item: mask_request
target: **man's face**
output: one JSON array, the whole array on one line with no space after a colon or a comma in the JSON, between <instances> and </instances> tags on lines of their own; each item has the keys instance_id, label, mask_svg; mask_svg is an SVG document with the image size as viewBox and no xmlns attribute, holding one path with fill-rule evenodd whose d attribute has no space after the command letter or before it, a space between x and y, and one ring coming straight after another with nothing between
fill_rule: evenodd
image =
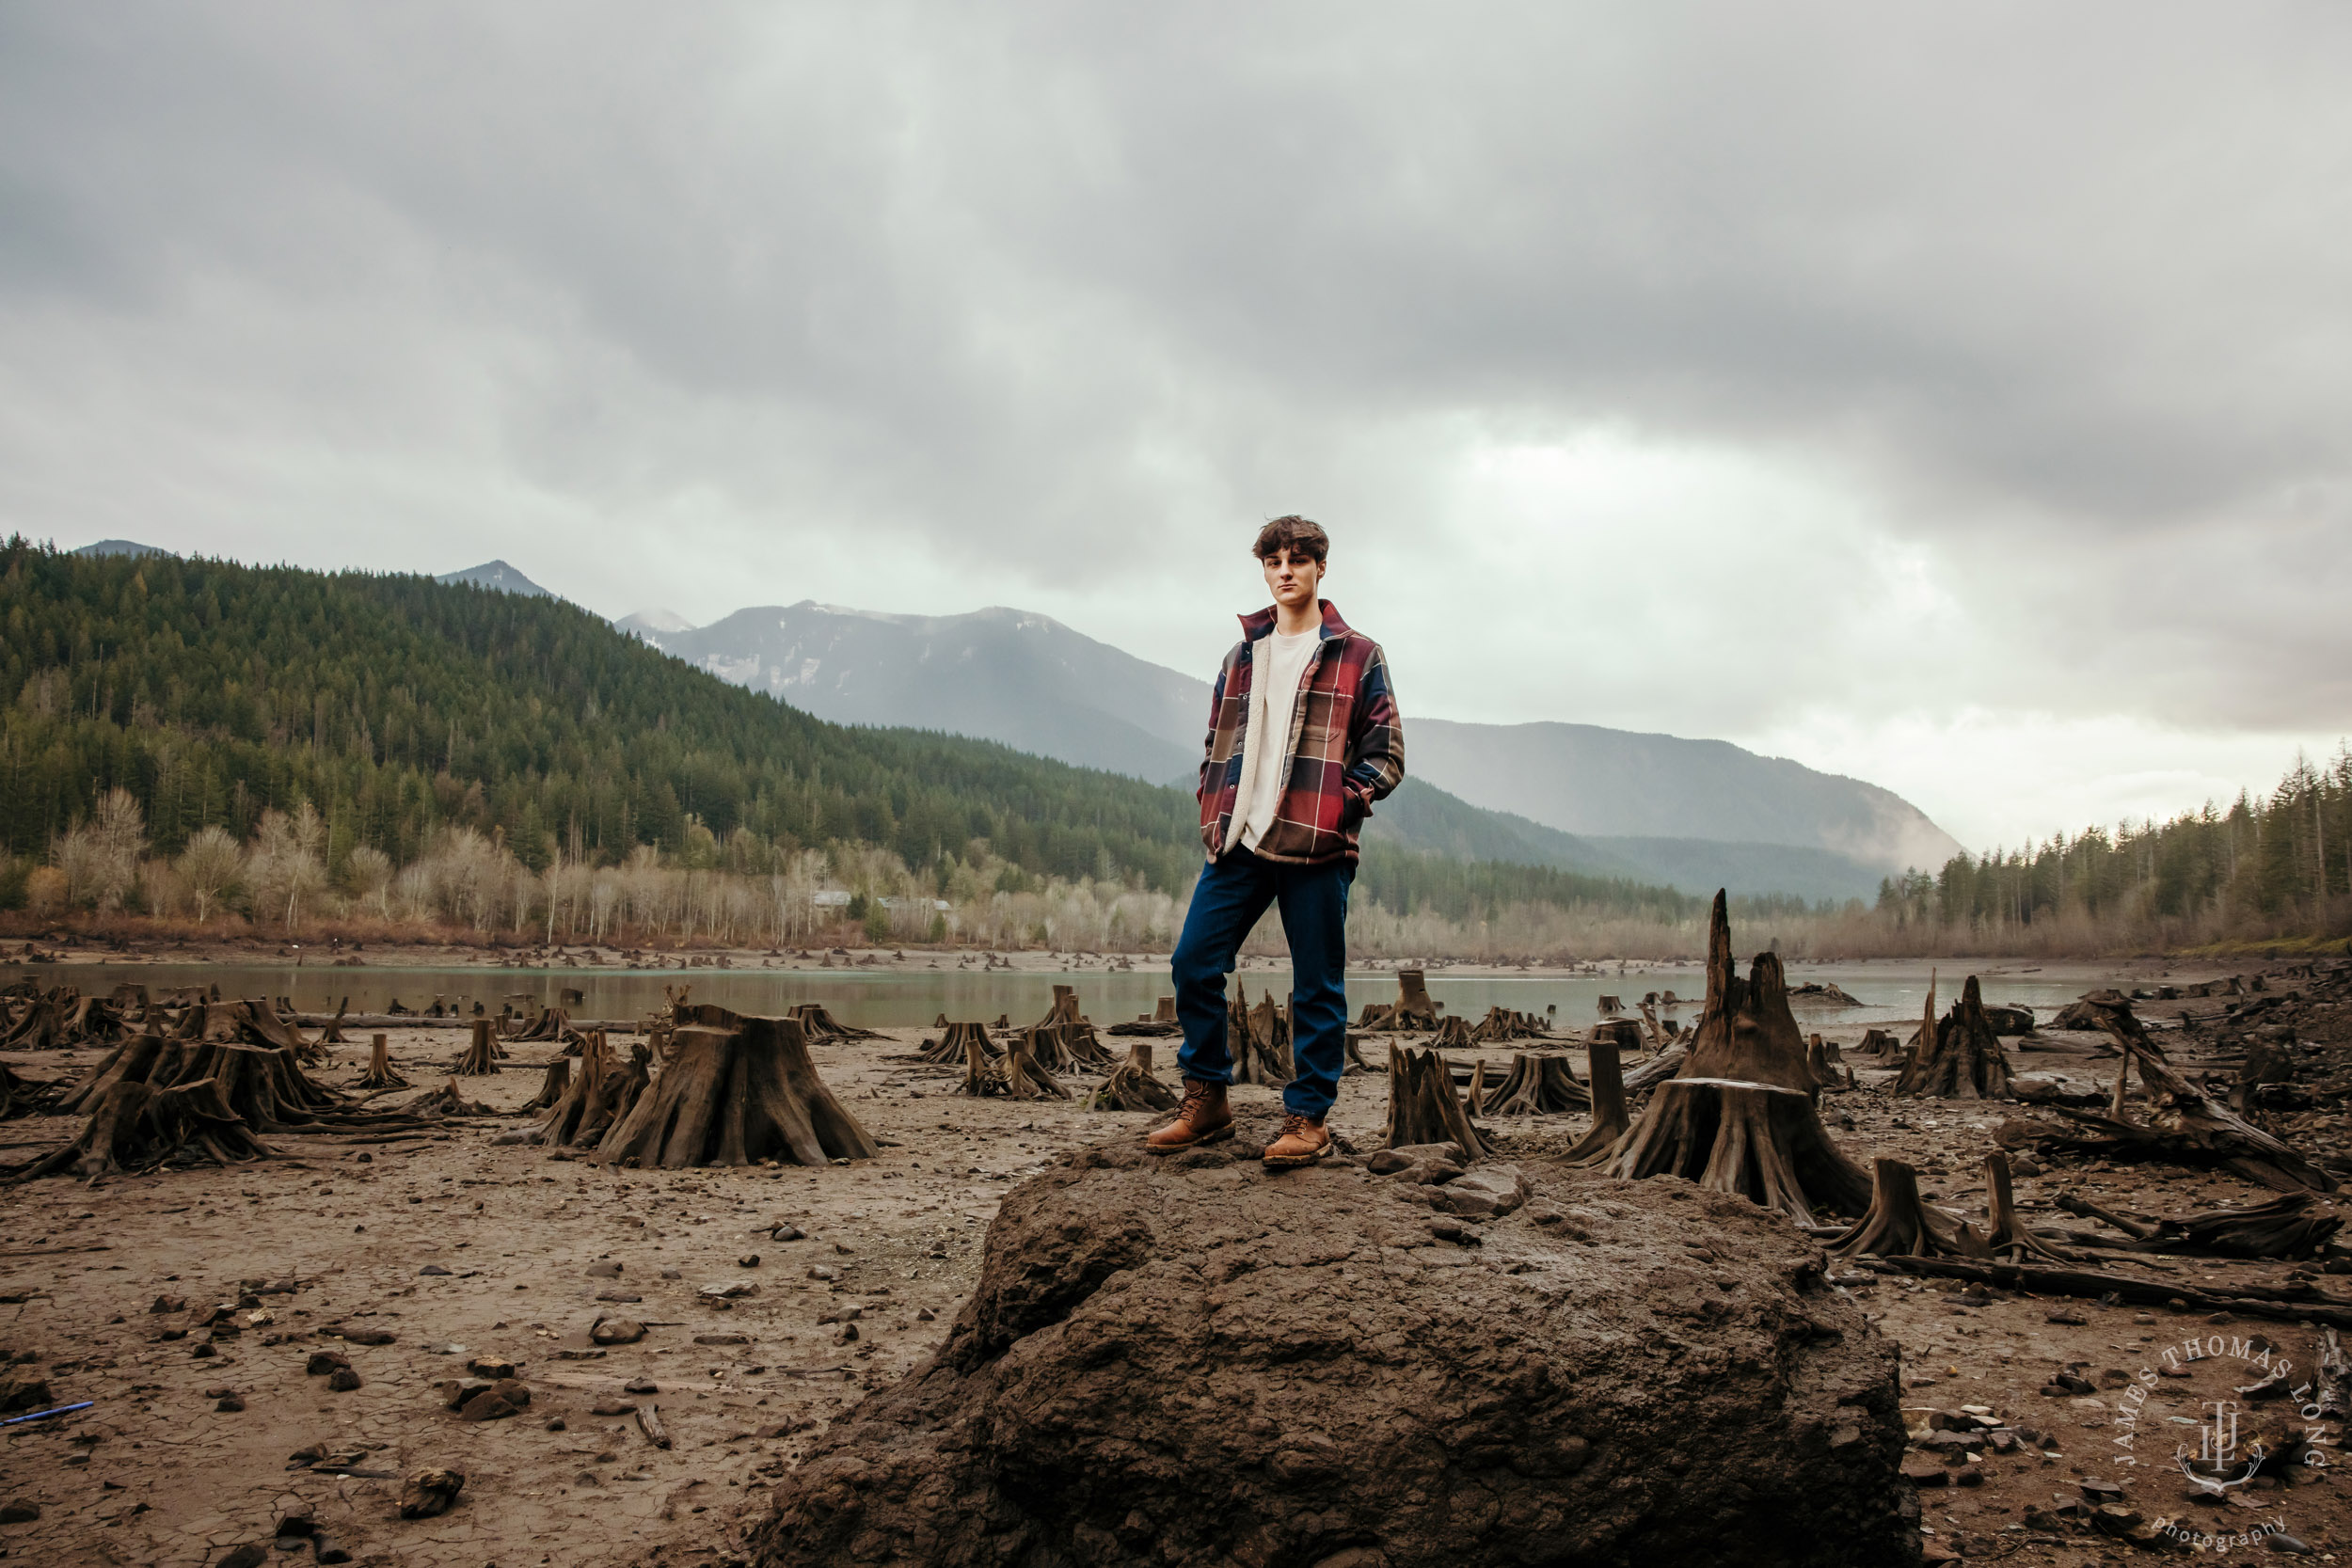
<instances>
[{"instance_id":1,"label":"man's face","mask_svg":"<svg viewBox=\"0 0 2352 1568\"><path fill-rule=\"evenodd\" d=\"M1295 547L1286 547L1262 561L1267 585L1277 604L1295 610L1315 604L1324 565Z\"/></svg>"}]
</instances>

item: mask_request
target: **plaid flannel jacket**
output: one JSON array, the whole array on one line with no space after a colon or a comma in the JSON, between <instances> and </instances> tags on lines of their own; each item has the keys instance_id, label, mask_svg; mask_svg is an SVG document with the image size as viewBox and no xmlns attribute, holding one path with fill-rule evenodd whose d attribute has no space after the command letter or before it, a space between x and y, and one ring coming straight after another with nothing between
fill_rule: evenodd
<instances>
[{"instance_id":1,"label":"plaid flannel jacket","mask_svg":"<svg viewBox=\"0 0 2352 1568\"><path fill-rule=\"evenodd\" d=\"M1262 835L1253 852L1269 861L1307 864L1359 858L1358 825L1404 776L1403 730L1382 651L1376 643L1350 629L1332 602L1324 600L1321 637L1306 667L1284 746L1285 782L1273 825ZM1199 790L1203 845L1211 860L1222 854L1232 831L1251 697L1254 644L1272 631L1277 617L1270 608L1240 618L1244 640L1227 655L1216 681Z\"/></svg>"}]
</instances>

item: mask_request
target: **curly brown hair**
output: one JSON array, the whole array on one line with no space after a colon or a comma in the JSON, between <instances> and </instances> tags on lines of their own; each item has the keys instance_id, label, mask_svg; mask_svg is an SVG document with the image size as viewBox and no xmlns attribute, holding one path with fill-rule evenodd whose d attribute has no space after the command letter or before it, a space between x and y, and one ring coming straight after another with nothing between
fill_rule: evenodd
<instances>
[{"instance_id":1,"label":"curly brown hair","mask_svg":"<svg viewBox=\"0 0 2352 1568\"><path fill-rule=\"evenodd\" d=\"M1302 553L1320 564L1327 561L1329 545L1328 536L1321 526L1298 515L1287 515L1268 521L1258 534L1253 548L1253 555L1262 560L1271 559L1287 548Z\"/></svg>"}]
</instances>

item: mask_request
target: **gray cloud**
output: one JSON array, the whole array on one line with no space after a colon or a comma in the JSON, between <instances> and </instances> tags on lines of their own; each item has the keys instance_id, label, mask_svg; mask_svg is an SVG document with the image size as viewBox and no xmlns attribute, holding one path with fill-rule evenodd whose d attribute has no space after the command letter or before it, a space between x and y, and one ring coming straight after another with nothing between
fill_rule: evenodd
<instances>
[{"instance_id":1,"label":"gray cloud","mask_svg":"<svg viewBox=\"0 0 2352 1568\"><path fill-rule=\"evenodd\" d=\"M1937 15L1827 7L1106 8L468 7L31 6L0 10L0 519L70 540L110 532L248 556L443 569L490 552L613 612L666 597L706 618L762 597L951 610L993 598L1034 605L1171 663L1213 658L1238 581L1229 558L1249 519L1297 505L1333 519L1350 590L1439 711L1798 738L1809 712L1859 723L1966 711L2127 718L2195 736L2249 730L2324 739L2352 713L2346 514L2352 499L2351 225L2344 221L2352 116L2338 72L2352 18L2312 7L1983 7ZM1620 449L1725 467L1710 500L1611 501L1566 481L1503 514L1467 474L1496 452L1576 449L1598 434ZM1490 544L1546 575L1469 565Z\"/></svg>"}]
</instances>

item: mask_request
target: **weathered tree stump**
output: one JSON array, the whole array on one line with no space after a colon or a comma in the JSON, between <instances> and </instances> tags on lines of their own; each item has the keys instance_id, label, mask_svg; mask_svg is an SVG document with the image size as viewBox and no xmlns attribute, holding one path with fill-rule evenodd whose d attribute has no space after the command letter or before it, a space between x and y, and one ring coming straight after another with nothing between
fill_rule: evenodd
<instances>
[{"instance_id":1,"label":"weathered tree stump","mask_svg":"<svg viewBox=\"0 0 2352 1568\"><path fill-rule=\"evenodd\" d=\"M1986 1243L1994 1255L2007 1261L2019 1262L2029 1257L2062 1262L2073 1261L2070 1256L2052 1247L2024 1223L2015 1207L2011 1166L2007 1152L1996 1148L1985 1160L1988 1199L1988 1227Z\"/></svg>"},{"instance_id":2,"label":"weathered tree stump","mask_svg":"<svg viewBox=\"0 0 2352 1568\"><path fill-rule=\"evenodd\" d=\"M804 1036L808 1041L873 1039L882 1037L875 1031L841 1023L820 1004L811 1002L798 1005L787 1010L787 1015L801 1022Z\"/></svg>"},{"instance_id":3,"label":"weathered tree stump","mask_svg":"<svg viewBox=\"0 0 2352 1568\"><path fill-rule=\"evenodd\" d=\"M1052 986L1053 1001L1046 1015L1038 1022L1041 1028L1063 1024L1077 1024L1080 1021L1076 993L1073 986L1057 983Z\"/></svg>"},{"instance_id":4,"label":"weathered tree stump","mask_svg":"<svg viewBox=\"0 0 2352 1568\"><path fill-rule=\"evenodd\" d=\"M1994 1249L1963 1219L1926 1205L1919 1193L1915 1169L1899 1159L1876 1159L1868 1207L1859 1223L1829 1243L1832 1256L1846 1258L1859 1254L1991 1259Z\"/></svg>"},{"instance_id":5,"label":"weathered tree stump","mask_svg":"<svg viewBox=\"0 0 2352 1568\"><path fill-rule=\"evenodd\" d=\"M1439 1010L1426 990L1424 970L1415 968L1398 970L1399 999L1396 1005L1392 1027L1399 1030L1437 1029Z\"/></svg>"},{"instance_id":6,"label":"weathered tree stump","mask_svg":"<svg viewBox=\"0 0 2352 1568\"><path fill-rule=\"evenodd\" d=\"M1232 1061L1233 1083L1279 1087L1288 1084L1295 1075L1290 1020L1286 1008L1277 1007L1269 991L1254 1009L1247 1006L1244 989L1236 983L1228 1021L1228 1049Z\"/></svg>"},{"instance_id":7,"label":"weathered tree stump","mask_svg":"<svg viewBox=\"0 0 2352 1568\"><path fill-rule=\"evenodd\" d=\"M799 1019L744 1016L709 1004L678 1009L675 1054L662 1072L597 1146L598 1163L633 1162L643 1168L747 1164L771 1160L821 1167L835 1159L870 1159L879 1149L873 1139L822 1083L809 1055L807 1036Z\"/></svg>"},{"instance_id":8,"label":"weathered tree stump","mask_svg":"<svg viewBox=\"0 0 2352 1568\"><path fill-rule=\"evenodd\" d=\"M1815 1082L1805 1042L1789 1009L1785 975L1776 954L1757 954L1744 981L1732 956L1726 895L1720 890L1711 906L1706 1003L1677 1076L1659 1085L1642 1117L1621 1138L1606 1166L1611 1174L1633 1180L1658 1175L1680 1176L1810 1222L1816 1208L1858 1214L1868 1205L1869 1179L1828 1138L1814 1105Z\"/></svg>"},{"instance_id":9,"label":"weathered tree stump","mask_svg":"<svg viewBox=\"0 0 2352 1568\"><path fill-rule=\"evenodd\" d=\"M403 1115L420 1118L487 1117L496 1114L487 1103L466 1101L454 1076L447 1079L440 1088L428 1091L402 1104Z\"/></svg>"},{"instance_id":10,"label":"weathered tree stump","mask_svg":"<svg viewBox=\"0 0 2352 1568\"><path fill-rule=\"evenodd\" d=\"M1625 1011L1620 995L1603 993L1597 999L1597 1009L1604 1017L1614 1018Z\"/></svg>"},{"instance_id":11,"label":"weathered tree stump","mask_svg":"<svg viewBox=\"0 0 2352 1568\"><path fill-rule=\"evenodd\" d=\"M1565 1056L1516 1053L1504 1076L1478 1100L1482 1115L1519 1117L1558 1114L1589 1108L1593 1101L1584 1086L1578 1083Z\"/></svg>"},{"instance_id":12,"label":"weathered tree stump","mask_svg":"<svg viewBox=\"0 0 2352 1568\"><path fill-rule=\"evenodd\" d=\"M348 1011L349 997L345 996L340 999L334 1014L323 1027L320 1038L322 1044L346 1044L341 1031L342 1022Z\"/></svg>"},{"instance_id":13,"label":"weathered tree stump","mask_svg":"<svg viewBox=\"0 0 2352 1568\"><path fill-rule=\"evenodd\" d=\"M943 1066L965 1061L970 1042L977 1039L987 1053L993 1055L997 1049L988 1037L984 1026L977 1022L957 1022L940 1024L945 1033L937 1041L926 1041L920 1053L926 1062Z\"/></svg>"},{"instance_id":14,"label":"weathered tree stump","mask_svg":"<svg viewBox=\"0 0 2352 1568\"><path fill-rule=\"evenodd\" d=\"M377 1032L372 1037L369 1066L358 1081L358 1086L371 1090L380 1090L408 1086L408 1082L392 1068L389 1060L387 1035Z\"/></svg>"},{"instance_id":15,"label":"weathered tree stump","mask_svg":"<svg viewBox=\"0 0 2352 1568\"><path fill-rule=\"evenodd\" d=\"M1898 1095L1963 1099L2009 1099L2011 1069L2005 1052L1987 1019L1977 975L1966 977L1962 997L1946 1019L1923 1021L1921 1044L1914 1049L1899 1076L1895 1090Z\"/></svg>"},{"instance_id":16,"label":"weathered tree stump","mask_svg":"<svg viewBox=\"0 0 2352 1568\"><path fill-rule=\"evenodd\" d=\"M1605 1159L1629 1125L1619 1054L1614 1041L1599 1040L1588 1046L1589 1096L1594 1117L1588 1132L1562 1157L1565 1160L1581 1164Z\"/></svg>"},{"instance_id":17,"label":"weathered tree stump","mask_svg":"<svg viewBox=\"0 0 2352 1568\"><path fill-rule=\"evenodd\" d=\"M532 1143L557 1147L594 1148L617 1122L628 1115L650 1082L651 1053L644 1044L633 1044L628 1061L617 1061L604 1031L596 1030L587 1036L578 1069L549 1116L529 1135Z\"/></svg>"},{"instance_id":18,"label":"weathered tree stump","mask_svg":"<svg viewBox=\"0 0 2352 1568\"><path fill-rule=\"evenodd\" d=\"M492 1021L485 1016L472 1021L470 1044L452 1067L453 1076L496 1075L500 1070Z\"/></svg>"},{"instance_id":19,"label":"weathered tree stump","mask_svg":"<svg viewBox=\"0 0 2352 1568\"><path fill-rule=\"evenodd\" d=\"M1439 1022L1432 1045L1438 1049L1472 1049L1475 1044L1468 1022L1457 1016L1444 1016Z\"/></svg>"},{"instance_id":20,"label":"weathered tree stump","mask_svg":"<svg viewBox=\"0 0 2352 1568\"><path fill-rule=\"evenodd\" d=\"M23 1181L59 1174L87 1180L108 1175L150 1170L169 1163L233 1164L274 1157L220 1095L218 1083L208 1078L160 1088L140 1081L119 1080L102 1095L82 1132L71 1143L17 1169L10 1180Z\"/></svg>"},{"instance_id":21,"label":"weathered tree stump","mask_svg":"<svg viewBox=\"0 0 2352 1568\"><path fill-rule=\"evenodd\" d=\"M1863 1038L1856 1046L1857 1053L1878 1056L1899 1048L1899 1042L1894 1035L1883 1029L1871 1028L1867 1031Z\"/></svg>"},{"instance_id":22,"label":"weathered tree stump","mask_svg":"<svg viewBox=\"0 0 2352 1568\"><path fill-rule=\"evenodd\" d=\"M1152 1047L1147 1042L1139 1041L1131 1046L1129 1054L1088 1098L1087 1108L1093 1111L1136 1112L1162 1112L1173 1109L1179 1101L1175 1092L1152 1074Z\"/></svg>"},{"instance_id":23,"label":"weathered tree stump","mask_svg":"<svg viewBox=\"0 0 2352 1568\"><path fill-rule=\"evenodd\" d=\"M559 1054L548 1064L542 1085L536 1095L520 1109L527 1111L551 1109L562 1101L569 1089L571 1057Z\"/></svg>"},{"instance_id":24,"label":"weathered tree stump","mask_svg":"<svg viewBox=\"0 0 2352 1568\"><path fill-rule=\"evenodd\" d=\"M7 1063L0 1063L0 1120L40 1114L47 1114L58 1085L53 1083L33 1081L18 1076Z\"/></svg>"},{"instance_id":25,"label":"weathered tree stump","mask_svg":"<svg viewBox=\"0 0 2352 1568\"><path fill-rule=\"evenodd\" d=\"M1163 995L1158 998L1152 1022L1173 1024L1179 1022L1176 1012L1174 995Z\"/></svg>"},{"instance_id":26,"label":"weathered tree stump","mask_svg":"<svg viewBox=\"0 0 2352 1568\"><path fill-rule=\"evenodd\" d=\"M1473 1159L1483 1156L1486 1146L1472 1123L1470 1111L1454 1088L1451 1072L1441 1053L1433 1049L1412 1049L1391 1044L1389 1060L1389 1098L1383 1147L1393 1148L1449 1142L1461 1146L1467 1157Z\"/></svg>"}]
</instances>

